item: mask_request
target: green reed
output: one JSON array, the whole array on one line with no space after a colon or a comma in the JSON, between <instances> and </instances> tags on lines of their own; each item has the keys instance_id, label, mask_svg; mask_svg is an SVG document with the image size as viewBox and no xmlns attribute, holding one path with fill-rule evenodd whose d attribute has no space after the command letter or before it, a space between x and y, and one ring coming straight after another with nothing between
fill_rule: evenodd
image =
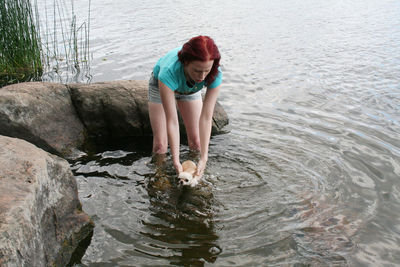
<instances>
[{"instance_id":1,"label":"green reed","mask_svg":"<svg viewBox=\"0 0 400 267\"><path fill-rule=\"evenodd\" d=\"M80 82L80 75L83 73L88 78L89 66L89 34L90 6L91 0L88 0L88 13L87 22L85 21L78 26L77 17L74 10L74 0L70 0L70 5L66 6L66 1L62 0L52 0L51 4L46 3L44 11L45 18L42 27L43 50L45 59L45 73L43 77L44 80L58 81L66 83L71 81L76 82Z\"/></svg>"},{"instance_id":2,"label":"green reed","mask_svg":"<svg viewBox=\"0 0 400 267\"><path fill-rule=\"evenodd\" d=\"M64 82L73 81L78 83L82 70L88 72L89 65L89 31L90 9L90 0L89 4L88 23L84 22L78 26L72 0L70 7L62 0L50 0L50 4L44 1L44 6L40 6L40 18L37 0L34 0L33 7L30 0L0 0L0 87L9 84L26 81L41 80ZM88 76L87 72L83 74Z\"/></svg>"},{"instance_id":3,"label":"green reed","mask_svg":"<svg viewBox=\"0 0 400 267\"><path fill-rule=\"evenodd\" d=\"M27 0L0 0L0 86L17 82L22 81L30 80L35 77L40 77L43 71L43 67L41 57L41 44L40 35L32 9L31 3Z\"/></svg>"}]
</instances>

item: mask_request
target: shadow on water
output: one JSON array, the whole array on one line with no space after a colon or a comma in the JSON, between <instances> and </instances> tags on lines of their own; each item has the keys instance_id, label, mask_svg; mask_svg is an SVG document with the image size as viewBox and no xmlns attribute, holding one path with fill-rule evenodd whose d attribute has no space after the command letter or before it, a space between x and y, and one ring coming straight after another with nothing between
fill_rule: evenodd
<instances>
[{"instance_id":1,"label":"shadow on water","mask_svg":"<svg viewBox=\"0 0 400 267\"><path fill-rule=\"evenodd\" d=\"M96 221L96 227L92 243L79 266L99 266L139 264L141 266L167 265L186 266L203 266L207 263L214 263L221 251L213 222L215 202L211 185L205 182L195 188L179 186L177 178L170 159L149 156L151 144L151 140L145 138L132 142L103 142L101 146L92 147L92 152L70 163L80 186L80 192L84 210ZM183 159L194 159L198 156L184 150L182 154ZM105 252L98 252L100 243ZM118 251L123 248L124 252L120 256ZM129 203L129 208L123 203Z\"/></svg>"}]
</instances>

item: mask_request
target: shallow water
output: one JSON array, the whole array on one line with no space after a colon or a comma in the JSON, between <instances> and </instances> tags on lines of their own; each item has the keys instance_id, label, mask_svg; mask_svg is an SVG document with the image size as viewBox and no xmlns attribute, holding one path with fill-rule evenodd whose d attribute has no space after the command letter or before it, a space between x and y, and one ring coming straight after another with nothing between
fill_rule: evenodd
<instances>
[{"instance_id":1,"label":"shallow water","mask_svg":"<svg viewBox=\"0 0 400 267\"><path fill-rule=\"evenodd\" d=\"M106 144L95 153L76 159L71 165L78 182L83 209L92 216L96 224L93 239L82 261L85 266L208 266L303 266L309 264L319 266L394 266L400 263L400 137L400 3L396 1L312 1L217 1L209 5L195 1L117 1L101 0L92 2L90 40L92 56L91 67L92 82L125 79L147 79L156 60L170 49L198 34L212 35L221 49L224 83L219 100L229 115L231 132L212 138L204 185L194 189L178 188L170 162L160 168L151 162L151 140L130 140L117 144ZM84 3L77 3L76 12L86 14ZM182 145L182 159L190 157L187 147Z\"/></svg>"}]
</instances>

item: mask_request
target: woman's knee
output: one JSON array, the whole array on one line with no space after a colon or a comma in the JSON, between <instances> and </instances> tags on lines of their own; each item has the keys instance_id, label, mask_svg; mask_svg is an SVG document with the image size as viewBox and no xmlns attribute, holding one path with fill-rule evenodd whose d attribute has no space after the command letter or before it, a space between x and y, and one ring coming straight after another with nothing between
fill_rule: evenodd
<instances>
[{"instance_id":1,"label":"woman's knee","mask_svg":"<svg viewBox=\"0 0 400 267\"><path fill-rule=\"evenodd\" d=\"M192 150L200 150L201 145L200 144L200 139L199 137L195 137L188 140L189 149Z\"/></svg>"},{"instance_id":2,"label":"woman's knee","mask_svg":"<svg viewBox=\"0 0 400 267\"><path fill-rule=\"evenodd\" d=\"M167 153L168 143L167 139L162 139L154 138L153 143L153 153L159 154L163 154Z\"/></svg>"}]
</instances>

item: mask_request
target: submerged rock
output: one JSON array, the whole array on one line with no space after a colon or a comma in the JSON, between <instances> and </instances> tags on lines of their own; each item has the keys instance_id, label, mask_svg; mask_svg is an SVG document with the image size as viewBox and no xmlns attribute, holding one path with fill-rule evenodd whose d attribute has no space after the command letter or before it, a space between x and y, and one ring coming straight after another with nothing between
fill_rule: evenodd
<instances>
[{"instance_id":1,"label":"submerged rock","mask_svg":"<svg viewBox=\"0 0 400 267\"><path fill-rule=\"evenodd\" d=\"M81 209L81 204L78 198L77 185L67 161L57 156L48 153L25 141L19 139L0 136L0 266L64 266L69 263L72 255L81 242L91 235L94 225L88 216Z\"/></svg>"}]
</instances>

